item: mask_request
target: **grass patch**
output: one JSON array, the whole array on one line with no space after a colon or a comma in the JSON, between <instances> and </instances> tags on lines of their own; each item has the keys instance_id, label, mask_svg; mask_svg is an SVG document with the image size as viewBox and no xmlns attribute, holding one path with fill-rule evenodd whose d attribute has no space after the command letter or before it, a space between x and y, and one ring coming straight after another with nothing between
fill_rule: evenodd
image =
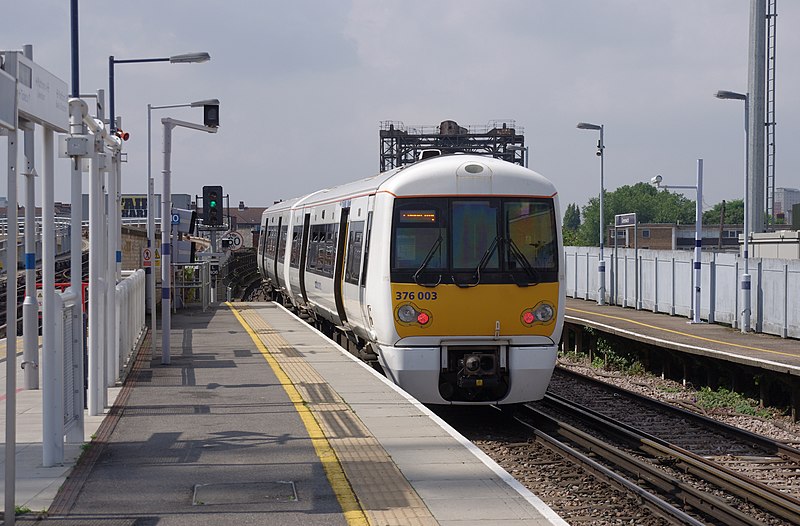
<instances>
[{"instance_id":1,"label":"grass patch","mask_svg":"<svg viewBox=\"0 0 800 526\"><path fill-rule=\"evenodd\" d=\"M771 416L770 412L766 409L760 407L757 401L723 387L713 390L708 387L703 387L697 393L697 402L699 406L707 410L720 409L726 409L743 415L756 416L767 418Z\"/></svg>"},{"instance_id":2,"label":"grass patch","mask_svg":"<svg viewBox=\"0 0 800 526\"><path fill-rule=\"evenodd\" d=\"M15 505L15 515L19 515L26 514L31 512L31 509L25 506L21 506L17 505L16 507Z\"/></svg>"}]
</instances>

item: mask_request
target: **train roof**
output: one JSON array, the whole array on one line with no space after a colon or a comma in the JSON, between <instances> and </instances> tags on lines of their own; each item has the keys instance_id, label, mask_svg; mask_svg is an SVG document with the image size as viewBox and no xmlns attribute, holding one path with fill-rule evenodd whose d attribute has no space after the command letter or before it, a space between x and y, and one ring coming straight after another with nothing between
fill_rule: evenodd
<instances>
[{"instance_id":1,"label":"train roof","mask_svg":"<svg viewBox=\"0 0 800 526\"><path fill-rule=\"evenodd\" d=\"M311 206L344 200L385 191L397 197L465 194L464 189L475 183L492 190L475 193L503 195L526 195L546 197L553 197L557 192L554 185L542 175L516 164L486 156L466 154L455 154L434 157L395 169L364 179L318 191L308 195L281 202L268 209L269 213L284 209ZM502 181L494 182L494 177L502 174Z\"/></svg>"}]
</instances>

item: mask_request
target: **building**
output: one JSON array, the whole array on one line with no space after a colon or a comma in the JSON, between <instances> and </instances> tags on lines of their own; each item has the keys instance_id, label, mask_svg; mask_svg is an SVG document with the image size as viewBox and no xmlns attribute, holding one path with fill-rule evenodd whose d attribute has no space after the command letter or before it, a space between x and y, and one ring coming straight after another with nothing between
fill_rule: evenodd
<instances>
[{"instance_id":1,"label":"building","mask_svg":"<svg viewBox=\"0 0 800 526\"><path fill-rule=\"evenodd\" d=\"M258 238L260 230L260 223L262 214L266 207L249 207L245 205L244 201L240 201L238 207L229 209L230 221L230 231L238 231L245 236L246 246L257 246ZM247 243L248 238L245 234L251 232L252 245Z\"/></svg>"},{"instance_id":2,"label":"building","mask_svg":"<svg viewBox=\"0 0 800 526\"><path fill-rule=\"evenodd\" d=\"M774 196L774 212L776 220L783 218L783 224L792 225L793 215L792 210L794 205L800 204L800 190L792 188L776 188Z\"/></svg>"},{"instance_id":3,"label":"building","mask_svg":"<svg viewBox=\"0 0 800 526\"><path fill-rule=\"evenodd\" d=\"M606 247L613 248L616 230L616 247L621 248L634 248L635 242L639 249L668 250L693 250L695 245L695 224L682 225L665 223L638 224L638 227L628 226L615 229L613 225L607 228ZM739 251L739 237L743 232L743 225L705 225L702 229L702 246L707 249L713 249L725 251ZM638 239L634 239L635 232L638 232Z\"/></svg>"}]
</instances>

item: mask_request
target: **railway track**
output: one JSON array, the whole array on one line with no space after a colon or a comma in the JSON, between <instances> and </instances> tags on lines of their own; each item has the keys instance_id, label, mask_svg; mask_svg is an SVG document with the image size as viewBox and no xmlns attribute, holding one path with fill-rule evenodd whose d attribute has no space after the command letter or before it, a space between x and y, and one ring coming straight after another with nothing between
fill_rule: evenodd
<instances>
[{"instance_id":1,"label":"railway track","mask_svg":"<svg viewBox=\"0 0 800 526\"><path fill-rule=\"evenodd\" d=\"M723 525L800 524L800 451L783 444L656 401L584 378L571 382L571 388L565 388L564 373L559 373L551 385L553 391L568 391L563 397L551 391L541 403L526 406L520 418L538 434L544 433L550 439L560 442L565 451L572 449L603 460L603 464L678 507L682 504L685 512Z\"/></svg>"},{"instance_id":2,"label":"railway track","mask_svg":"<svg viewBox=\"0 0 800 526\"><path fill-rule=\"evenodd\" d=\"M776 525L800 523L800 451L783 443L584 377L565 373L559 370L551 383L551 391L542 402L526 405L516 414L514 423L526 426L524 431L513 431L509 420L475 419L474 415L442 416L533 491L571 524L685 524Z\"/></svg>"},{"instance_id":3,"label":"railway track","mask_svg":"<svg viewBox=\"0 0 800 526\"><path fill-rule=\"evenodd\" d=\"M7 275L3 275L0 279L0 322L0 338L5 338L7 326L5 322L8 302L7 297ZM70 281L70 259L69 254L58 256L55 262L55 283L66 282ZM25 271L21 270L17 272L17 298L16 303L18 311L18 331L21 331L22 323L22 306L25 296ZM88 268L89 262L88 251L84 251L82 257L82 272L84 281L88 279ZM40 286L42 282L41 267L37 265L36 274L36 284Z\"/></svg>"}]
</instances>

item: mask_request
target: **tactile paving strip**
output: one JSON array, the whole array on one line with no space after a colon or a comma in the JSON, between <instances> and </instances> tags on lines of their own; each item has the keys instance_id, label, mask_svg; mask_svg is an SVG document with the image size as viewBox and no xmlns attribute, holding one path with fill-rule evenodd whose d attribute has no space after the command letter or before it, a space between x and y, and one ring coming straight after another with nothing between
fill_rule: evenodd
<instances>
[{"instance_id":1,"label":"tactile paving strip","mask_svg":"<svg viewBox=\"0 0 800 526\"><path fill-rule=\"evenodd\" d=\"M302 353L292 346L260 316L254 307L246 308L233 304L241 315L279 364L304 399L336 454L351 486L371 524L376 525L415 525L424 526L438 524L424 503L379 443L342 399L304 359Z\"/></svg>"}]
</instances>

